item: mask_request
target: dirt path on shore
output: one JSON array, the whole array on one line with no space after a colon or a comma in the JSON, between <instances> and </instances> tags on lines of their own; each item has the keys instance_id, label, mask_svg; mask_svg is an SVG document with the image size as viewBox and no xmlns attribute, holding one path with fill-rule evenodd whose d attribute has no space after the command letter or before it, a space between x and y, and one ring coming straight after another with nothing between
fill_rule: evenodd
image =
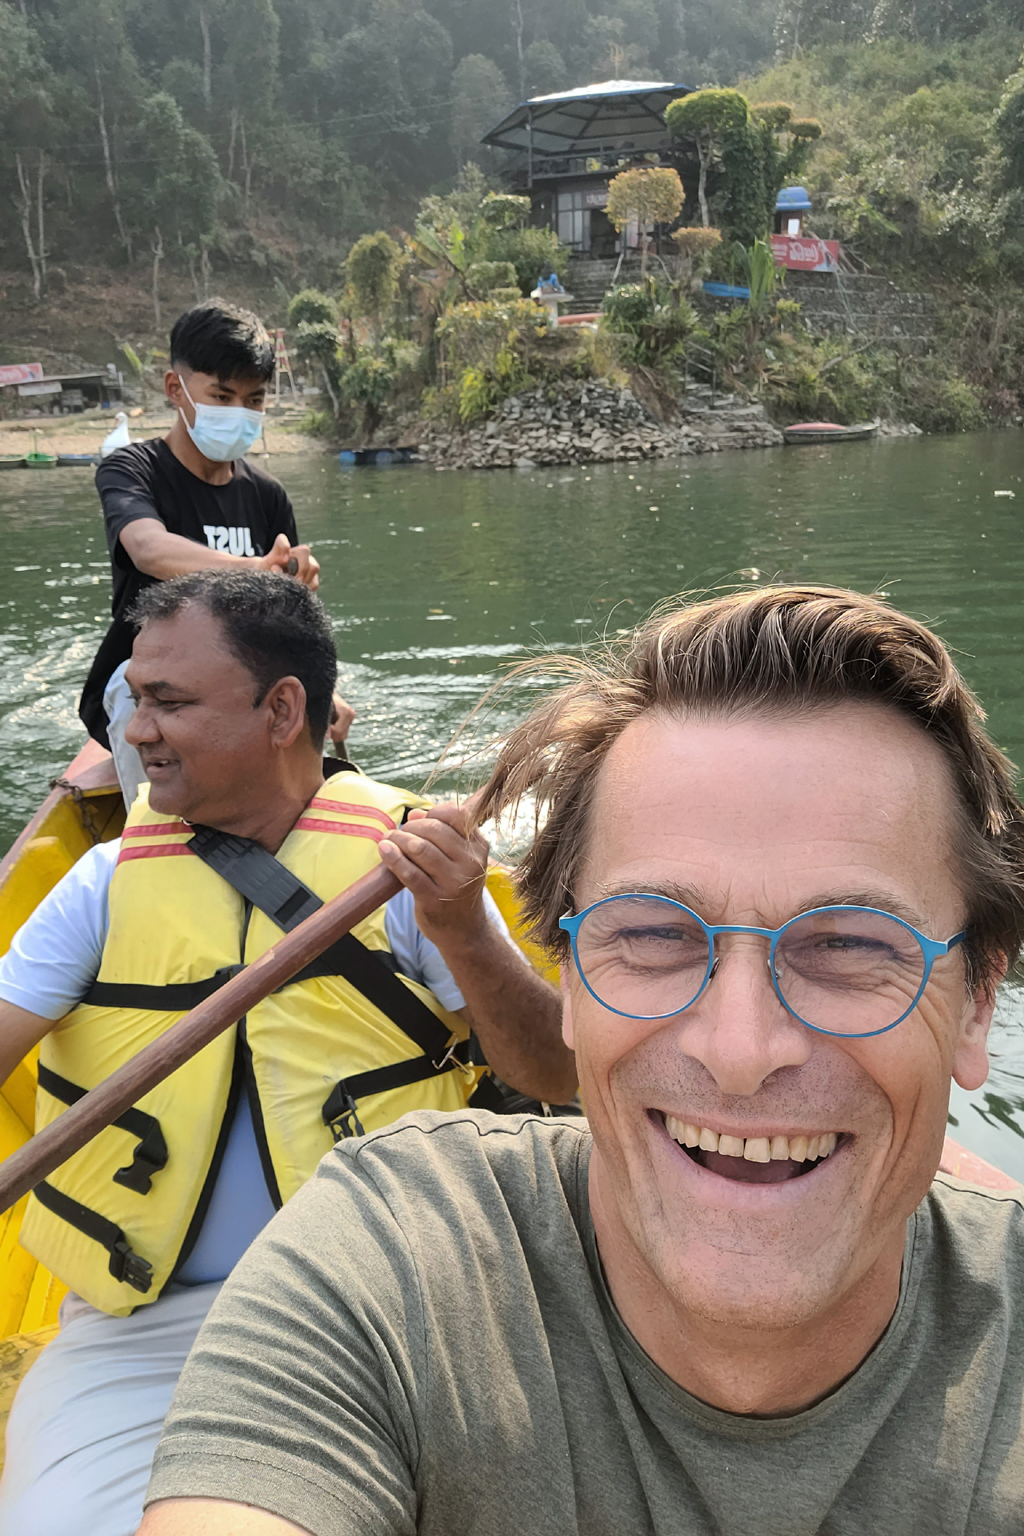
<instances>
[{"instance_id":1,"label":"dirt path on shore","mask_svg":"<svg viewBox=\"0 0 1024 1536\"><path fill-rule=\"evenodd\" d=\"M102 442L115 426L115 412L111 410L93 410L73 416L28 418L17 420L0 421L0 456L25 454L31 451L37 434L39 452L62 454L96 454ZM264 437L249 455L260 462L269 453L271 467L275 456L303 454L323 454L326 450L322 441L304 435L296 429L304 413L287 407L279 412L268 411ZM170 410L153 409L129 417L129 430L133 440L142 440L167 433L174 419Z\"/></svg>"}]
</instances>

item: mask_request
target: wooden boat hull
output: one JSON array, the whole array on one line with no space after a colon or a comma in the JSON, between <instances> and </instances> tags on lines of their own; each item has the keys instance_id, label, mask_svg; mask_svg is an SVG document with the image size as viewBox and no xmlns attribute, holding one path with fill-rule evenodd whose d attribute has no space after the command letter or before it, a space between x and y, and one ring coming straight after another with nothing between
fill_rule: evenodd
<instances>
[{"instance_id":1,"label":"wooden boat hull","mask_svg":"<svg viewBox=\"0 0 1024 1536\"><path fill-rule=\"evenodd\" d=\"M819 445L828 443L858 441L874 438L878 433L879 421L845 427L838 424L826 423L796 424L783 430L784 441L788 445L794 446L808 444Z\"/></svg>"},{"instance_id":2,"label":"wooden boat hull","mask_svg":"<svg viewBox=\"0 0 1024 1536\"><path fill-rule=\"evenodd\" d=\"M25 468L25 458L14 455L9 456L5 455L0 457L0 470L13 469Z\"/></svg>"},{"instance_id":3,"label":"wooden boat hull","mask_svg":"<svg viewBox=\"0 0 1024 1536\"><path fill-rule=\"evenodd\" d=\"M100 463L99 454L58 454L57 459L58 467L93 467Z\"/></svg>"},{"instance_id":4,"label":"wooden boat hull","mask_svg":"<svg viewBox=\"0 0 1024 1536\"><path fill-rule=\"evenodd\" d=\"M33 469L50 469L56 467L57 463L57 456L43 454L31 453L25 456L25 467Z\"/></svg>"},{"instance_id":5,"label":"wooden boat hull","mask_svg":"<svg viewBox=\"0 0 1024 1536\"><path fill-rule=\"evenodd\" d=\"M50 890L91 845L120 835L125 813L109 754L90 741L52 790L0 864L0 953L6 952L16 931ZM17 1244L26 1198L0 1217L0 1340L54 1324L58 1305L66 1289ZM5 1158L31 1137L34 1124L36 1050L22 1062L0 1090L0 1160Z\"/></svg>"}]
</instances>

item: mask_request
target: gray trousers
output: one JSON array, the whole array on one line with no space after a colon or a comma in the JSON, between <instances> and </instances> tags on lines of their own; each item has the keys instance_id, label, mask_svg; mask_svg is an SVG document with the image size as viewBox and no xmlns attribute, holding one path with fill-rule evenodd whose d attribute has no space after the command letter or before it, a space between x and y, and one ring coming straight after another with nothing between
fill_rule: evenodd
<instances>
[{"instance_id":1,"label":"gray trousers","mask_svg":"<svg viewBox=\"0 0 1024 1536\"><path fill-rule=\"evenodd\" d=\"M197 1333L221 1286L220 1282L194 1287L172 1287L163 1297L126 1318L106 1315L71 1293L60 1307L61 1331L36 1360L18 1388L7 1425L5 1466L0 1488L0 1536L134 1536L140 1521L153 1458L176 1383Z\"/></svg>"}]
</instances>

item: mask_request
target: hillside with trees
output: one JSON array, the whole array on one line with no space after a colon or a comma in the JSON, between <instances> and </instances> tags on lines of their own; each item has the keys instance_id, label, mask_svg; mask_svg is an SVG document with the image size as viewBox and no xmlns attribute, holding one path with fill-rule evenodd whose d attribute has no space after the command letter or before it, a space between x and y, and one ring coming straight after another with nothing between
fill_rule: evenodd
<instances>
[{"instance_id":1,"label":"hillside with trees","mask_svg":"<svg viewBox=\"0 0 1024 1536\"><path fill-rule=\"evenodd\" d=\"M671 0L371 0L0 0L0 199L10 214L0 221L0 260L6 268L27 262L44 288L50 264L80 260L171 263L202 283L208 266L335 261L367 227L408 224L421 195L445 188L467 160L482 160L478 139L515 100L597 79L658 73L682 81L754 67L771 52L773 9L768 0L689 9Z\"/></svg>"},{"instance_id":2,"label":"hillside with trees","mask_svg":"<svg viewBox=\"0 0 1024 1536\"><path fill-rule=\"evenodd\" d=\"M21 354L23 342L99 358L120 342L159 343L169 317L192 299L216 292L254 304L274 323L303 326L300 353L329 385L336 415L349 403L369 429L389 371L409 369L409 347L426 348L414 370L422 385L436 387L452 306L521 301L543 263L564 271L564 251L499 196L501 160L479 145L480 135L521 98L607 78L667 78L706 89L699 122L685 97L676 116L700 154L699 219L680 239L681 268L736 280L763 268L760 240L781 174L799 174L812 192L814 233L840 238L852 266L940 294L946 363L961 393L953 424L1019 412L1024 381L1024 342L1017 296L1024 268L1024 2L1010 0L750 0L255 0L0 0L0 350ZM707 338L740 379L772 386L763 315L740 339L740 321ZM882 391L869 357L838 366L822 351L804 360L808 378L827 365L830 386L856 374L855 399L869 409ZM620 304L635 319L647 301L655 354L684 329L679 292ZM465 410L503 385L493 356L466 385ZM363 303L375 262L383 287L374 306ZM451 356L467 352L457 323L447 339ZM355 357L351 320L358 321L365 356ZM310 289L320 298L295 310L295 295ZM815 395L809 385L796 395L810 409Z\"/></svg>"}]
</instances>

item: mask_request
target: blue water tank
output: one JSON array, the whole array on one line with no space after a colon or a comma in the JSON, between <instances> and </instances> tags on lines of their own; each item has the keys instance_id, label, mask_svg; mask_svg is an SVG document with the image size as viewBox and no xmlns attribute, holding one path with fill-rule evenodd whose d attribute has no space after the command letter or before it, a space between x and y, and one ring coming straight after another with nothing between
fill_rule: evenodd
<instances>
[{"instance_id":1,"label":"blue water tank","mask_svg":"<svg viewBox=\"0 0 1024 1536\"><path fill-rule=\"evenodd\" d=\"M805 187L799 186L790 186L782 189L779 193L775 207L777 212L793 212L810 210L812 205Z\"/></svg>"}]
</instances>

